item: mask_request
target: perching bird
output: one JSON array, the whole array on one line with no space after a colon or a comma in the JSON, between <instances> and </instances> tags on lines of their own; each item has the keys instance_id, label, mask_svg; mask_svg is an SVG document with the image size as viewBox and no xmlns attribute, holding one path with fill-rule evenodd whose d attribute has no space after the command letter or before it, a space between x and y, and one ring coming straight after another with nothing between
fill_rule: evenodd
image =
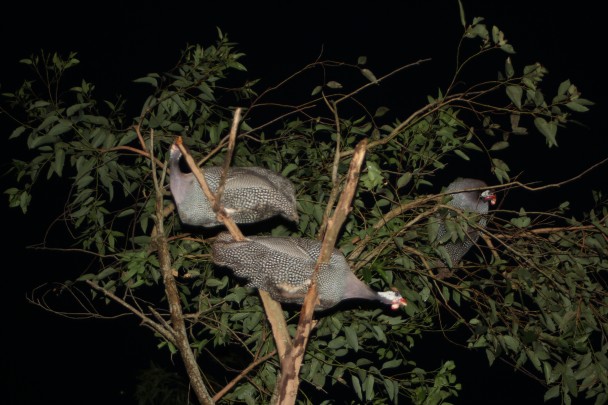
<instances>
[{"instance_id":1,"label":"perching bird","mask_svg":"<svg viewBox=\"0 0 608 405\"><path fill-rule=\"evenodd\" d=\"M488 185L481 180L468 178L458 178L450 183L444 193L451 193L451 199L447 204L468 213L480 215L476 220L476 224L480 227L485 228L487 221L486 215L489 209L489 205L494 205L496 202L496 195L490 190L483 190ZM457 214L450 210L440 215L440 223L437 235L437 241L444 242L443 246L447 252L451 261L451 267L456 266L462 258L475 243L479 237L479 230L470 225L467 229L463 239L457 238L448 235L448 231L444 219L447 215L453 217ZM447 268L445 263L441 263L439 270L439 275L445 277L451 274ZM459 192L468 189L482 189L478 190Z\"/></svg>"},{"instance_id":2,"label":"perching bird","mask_svg":"<svg viewBox=\"0 0 608 405\"><path fill-rule=\"evenodd\" d=\"M242 224L255 223L277 215L281 215L289 220L297 222L298 218L296 198L293 184L286 178L265 168L257 167L231 167L227 176L221 204L228 215L237 223ZM182 222L187 225L209 227L220 225L209 201L192 172L185 173L180 170L180 159L182 154L177 145L173 144L170 151L170 181L169 186L176 204L178 213ZM221 166L204 167L205 178L212 192L216 192L219 186L222 170Z\"/></svg>"},{"instance_id":3,"label":"perching bird","mask_svg":"<svg viewBox=\"0 0 608 405\"><path fill-rule=\"evenodd\" d=\"M212 259L215 264L231 268L236 276L246 279L248 287L254 287L269 293L274 300L285 303L302 304L311 282L311 277L321 250L322 242L311 239L287 237L253 236L241 241L235 241L229 233L221 232L212 246ZM395 309L406 304L406 300L396 291L376 292L357 278L351 270L343 254L335 248L329 262L321 267L318 274L318 302L314 310L323 310L328 309L347 299L355 299L376 300Z\"/></svg>"}]
</instances>

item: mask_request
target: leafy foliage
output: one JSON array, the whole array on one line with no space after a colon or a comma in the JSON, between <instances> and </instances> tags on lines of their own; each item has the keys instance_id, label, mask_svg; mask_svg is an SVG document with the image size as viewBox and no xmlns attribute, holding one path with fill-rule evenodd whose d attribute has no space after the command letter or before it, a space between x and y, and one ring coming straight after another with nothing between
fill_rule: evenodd
<instances>
[{"instance_id":1,"label":"leafy foliage","mask_svg":"<svg viewBox=\"0 0 608 405\"><path fill-rule=\"evenodd\" d=\"M245 70L232 42L221 32L215 46L188 46L173 71L135 79L151 90L138 118L128 120L125 101L97 101L91 82L64 83L65 72L79 65L77 56L40 53L20 62L30 66L37 78L6 94L2 112L14 116L18 125L9 136L28 145L29 157L13 161L14 186L6 190L10 207L19 207L25 214L32 199L44 191L35 187L57 177L69 185L62 222L73 238L68 245L90 253L92 259L78 279L64 288L84 288L100 307L109 302L127 304L155 329L161 346L174 353L177 349L166 330L167 311L161 246L167 247L192 350L212 392L219 392L226 383L208 370L219 367L229 376L251 364L258 364L221 397L225 402L269 403L281 364L274 354L275 344L258 297L209 261L209 245L216 231L184 228L180 223L167 188L166 156L178 133L201 164L222 164L234 105L248 105L234 154L234 166L261 165L289 177L296 186L301 221L295 227L271 221L247 232L313 237L321 235L340 191L355 144L365 137L370 141L359 189L339 244L358 276L378 291L394 285L410 302L402 314L389 313L372 305L351 302L320 316L309 343L301 373L301 403L319 402L319 397L340 395L353 403L446 403L460 391L455 364L451 360L426 371L412 360L418 341L430 330L458 331L470 349L485 352L490 363L501 357L546 383L546 400L560 396L565 404L581 394L605 404L608 385L606 271L608 267L608 207L604 196L596 192L596 208L578 218L566 216L568 202L539 213L505 209L495 210L480 246L446 279L434 272L435 261L444 258L441 243L462 239L476 222L460 212L447 226L450 235L438 242L434 213L444 205L436 179L445 177L447 162L456 159L491 168L500 190L525 186L511 180L509 165L510 138L540 132L549 147L557 147L557 130L571 121L571 114L585 112L591 104L570 81L563 81L551 97L541 88L547 70L538 62L516 70L513 47L497 27L487 27L479 17L469 25L462 14L464 32L458 52L458 68L450 84L408 116L365 99L366 91L424 60L380 76L360 57L357 64L316 61L281 85L298 87L317 80L309 96L297 94L302 104L274 102L273 88L258 94L254 82L242 82L238 73ZM470 64L482 62L488 53L507 55L498 77L459 91L458 79ZM292 337L297 308L284 307ZM466 46L474 49L464 57Z\"/></svg>"}]
</instances>

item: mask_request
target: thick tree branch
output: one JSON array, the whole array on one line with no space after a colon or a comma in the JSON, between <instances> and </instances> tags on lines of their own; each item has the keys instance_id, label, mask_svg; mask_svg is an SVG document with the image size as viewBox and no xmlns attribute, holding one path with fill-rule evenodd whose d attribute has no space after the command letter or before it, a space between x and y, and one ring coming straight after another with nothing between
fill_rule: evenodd
<instances>
[{"instance_id":1,"label":"thick tree branch","mask_svg":"<svg viewBox=\"0 0 608 405\"><path fill-rule=\"evenodd\" d=\"M357 187L361 166L365 156L367 145L367 138L357 144L350 164L346 186L339 200L334 213L328 221L328 226L324 236L320 255L311 278L311 284L304 301L293 346L287 353L281 364L282 373L279 382L279 396L278 403L287 405L295 403L299 385L299 373L306 347L313 324L312 320L314 309L318 300L317 275L321 264L328 262L332 254L341 228L352 208L351 204Z\"/></svg>"},{"instance_id":2,"label":"thick tree branch","mask_svg":"<svg viewBox=\"0 0 608 405\"><path fill-rule=\"evenodd\" d=\"M157 251L159 261L159 265L163 276L163 280L165 287L165 293L167 297L172 327L176 345L182 358L190 380L190 384L199 402L204 405L210 405L214 403L203 380L202 375L188 339L178 288L172 270L172 263L169 248L168 240L164 233L164 199L160 184L156 175L156 169L154 160L151 160L152 168L151 172L154 179L156 203L156 212L155 225L152 236L153 244Z\"/></svg>"},{"instance_id":3,"label":"thick tree branch","mask_svg":"<svg viewBox=\"0 0 608 405\"><path fill-rule=\"evenodd\" d=\"M245 238L241 231L231 218L225 212L221 203L221 198L219 194L214 195L211 191L205 179L201 168L197 166L195 161L184 146L181 137L178 137L176 143L191 170L213 207L219 220L222 221L235 240L244 240ZM281 306L278 302L274 301L267 292L259 290L259 294L264 306L267 317L271 325L275 342L280 359L284 357L291 344L286 322ZM240 108L235 111L235 116L231 130L226 161L230 161L235 143L236 134L240 115ZM228 165L224 163L224 172L227 172ZM225 175L223 175L220 186L225 182Z\"/></svg>"}]
</instances>

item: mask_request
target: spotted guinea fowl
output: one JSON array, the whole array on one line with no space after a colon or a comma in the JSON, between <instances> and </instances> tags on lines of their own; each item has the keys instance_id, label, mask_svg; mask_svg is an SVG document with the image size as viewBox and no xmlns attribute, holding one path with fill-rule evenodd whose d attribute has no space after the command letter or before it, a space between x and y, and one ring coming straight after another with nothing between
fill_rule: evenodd
<instances>
[{"instance_id":1,"label":"spotted guinea fowl","mask_svg":"<svg viewBox=\"0 0 608 405\"><path fill-rule=\"evenodd\" d=\"M267 292L274 300L285 303L302 304L311 282L311 277L321 250L321 242L316 240L292 237L251 236L242 241L236 241L228 232L221 232L212 246L212 259L215 264L231 268L236 276L246 279L248 287L254 287ZM328 309L347 299L356 299L375 300L390 306L393 310L406 305L405 299L396 291L376 292L357 278L352 272L343 254L335 248L328 264L323 265L318 272L318 300L315 310L323 310Z\"/></svg>"},{"instance_id":2,"label":"spotted guinea fowl","mask_svg":"<svg viewBox=\"0 0 608 405\"><path fill-rule=\"evenodd\" d=\"M484 229L488 221L486 215L489 209L489 205L494 205L496 202L496 195L489 190L484 190L488 185L481 180L469 178L458 178L449 184L445 192L451 194L451 199L447 204L464 212L468 213L477 214L476 225ZM462 258L476 242L479 237L479 230L470 224L463 239L448 235L448 231L445 222L447 216L453 217L457 214L450 210L439 215L440 221L437 237L438 242L445 242L443 245L451 261L450 267L456 266ZM439 274L445 276L450 276L450 271L446 268L449 266L442 262L439 266ZM469 189L477 189L479 190L463 191Z\"/></svg>"},{"instance_id":3,"label":"spotted guinea fowl","mask_svg":"<svg viewBox=\"0 0 608 405\"><path fill-rule=\"evenodd\" d=\"M267 169L259 167L231 167L228 173L222 198L222 204L226 212L236 223L245 224L258 222L274 216L280 215L291 221L297 221L298 217L294 186L288 179ZM173 144L170 151L170 171L169 186L177 207L178 214L182 222L187 225L209 227L220 225L209 201L203 192L193 173L181 171L179 162L182 154L177 145ZM221 166L204 167L205 178L211 190L214 194L219 186L222 170Z\"/></svg>"}]
</instances>

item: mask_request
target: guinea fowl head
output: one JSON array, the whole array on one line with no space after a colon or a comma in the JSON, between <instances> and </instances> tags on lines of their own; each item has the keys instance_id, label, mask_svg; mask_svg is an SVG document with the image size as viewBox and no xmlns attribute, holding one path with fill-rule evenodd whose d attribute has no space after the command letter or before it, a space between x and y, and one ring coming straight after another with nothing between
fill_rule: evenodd
<instances>
[{"instance_id":1,"label":"guinea fowl head","mask_svg":"<svg viewBox=\"0 0 608 405\"><path fill-rule=\"evenodd\" d=\"M407 300L403 297L396 291L384 291L377 293L379 297L380 301L384 302L387 304L389 304L392 310L396 310L402 306L407 306Z\"/></svg>"},{"instance_id":2,"label":"guinea fowl head","mask_svg":"<svg viewBox=\"0 0 608 405\"><path fill-rule=\"evenodd\" d=\"M169 160L170 166L170 180L169 185L172 194L177 203L180 204L183 200L189 188L192 186L193 176L187 176L180 170L180 160L182 153L176 144L172 144L170 151L170 156Z\"/></svg>"},{"instance_id":3,"label":"guinea fowl head","mask_svg":"<svg viewBox=\"0 0 608 405\"><path fill-rule=\"evenodd\" d=\"M490 205L495 205L496 203L496 195L490 190L484 190L480 195L481 200L490 203Z\"/></svg>"},{"instance_id":4,"label":"guinea fowl head","mask_svg":"<svg viewBox=\"0 0 608 405\"><path fill-rule=\"evenodd\" d=\"M376 300L384 304L389 305L394 310L407 305L406 299L402 297L400 293L392 290L379 292L372 289L360 280L352 272L346 273L344 293L341 300L350 299L359 299Z\"/></svg>"}]
</instances>

